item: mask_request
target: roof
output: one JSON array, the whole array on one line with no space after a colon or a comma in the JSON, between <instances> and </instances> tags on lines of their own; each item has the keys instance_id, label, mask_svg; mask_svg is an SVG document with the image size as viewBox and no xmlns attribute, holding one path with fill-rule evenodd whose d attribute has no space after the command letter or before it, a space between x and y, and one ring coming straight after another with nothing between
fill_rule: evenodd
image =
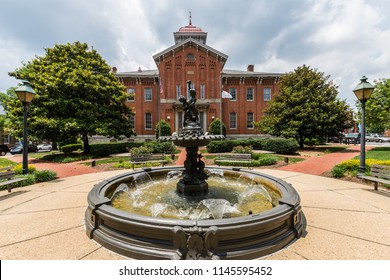
<instances>
[{"instance_id":1,"label":"roof","mask_svg":"<svg viewBox=\"0 0 390 280\"><path fill-rule=\"evenodd\" d=\"M203 32L201 28L197 27L192 25L190 21L190 24L186 26L180 28L178 32L181 33L187 33L191 32L190 33L194 32L197 33L201 33Z\"/></svg>"},{"instance_id":2,"label":"roof","mask_svg":"<svg viewBox=\"0 0 390 280\"><path fill-rule=\"evenodd\" d=\"M278 77L283 75L282 73L278 73L262 72L256 72L246 71L236 70L224 69L222 72L222 76L225 77L236 77L240 76L253 77Z\"/></svg>"},{"instance_id":3,"label":"roof","mask_svg":"<svg viewBox=\"0 0 390 280\"><path fill-rule=\"evenodd\" d=\"M114 75L117 77L128 77L130 76L135 77L144 78L151 77L149 78L159 77L159 72L157 69L153 69L151 70L134 71L124 72L119 72Z\"/></svg>"},{"instance_id":4,"label":"roof","mask_svg":"<svg viewBox=\"0 0 390 280\"><path fill-rule=\"evenodd\" d=\"M181 50L186 47L189 46L193 46L202 49L207 52L210 53L214 54L216 56L220 57L224 60L224 64L229 56L225 54L216 50L209 46L204 44L197 40L193 38L189 38L164 50L154 55L153 58L156 62L156 64L160 57L162 57L171 52L176 52L177 50Z\"/></svg>"}]
</instances>

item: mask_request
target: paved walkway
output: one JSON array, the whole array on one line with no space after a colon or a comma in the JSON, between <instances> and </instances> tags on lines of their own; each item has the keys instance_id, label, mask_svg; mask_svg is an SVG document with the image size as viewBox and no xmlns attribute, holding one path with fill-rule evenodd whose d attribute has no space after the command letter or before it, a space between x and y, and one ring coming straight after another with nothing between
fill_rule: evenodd
<instances>
[{"instance_id":1,"label":"paved walkway","mask_svg":"<svg viewBox=\"0 0 390 280\"><path fill-rule=\"evenodd\" d=\"M280 170L298 172L308 174L316 175L320 175L327 171L331 170L334 166L346 160L351 159L357 156L359 156L360 152L360 145L358 145L349 147L347 150L331 153L320 156L309 158L297 163L291 164L278 168ZM372 149L372 146L366 146L366 151Z\"/></svg>"},{"instance_id":2,"label":"paved walkway","mask_svg":"<svg viewBox=\"0 0 390 280\"><path fill-rule=\"evenodd\" d=\"M91 167L79 162L69 163L63 164L65 163L59 163L45 162L39 161L30 157L28 158L29 165L33 165L39 170L43 170L48 169L56 172L58 178L65 178L78 175L88 174L102 172L99 170ZM22 156L11 156L6 158L18 163L22 163Z\"/></svg>"},{"instance_id":3,"label":"paved walkway","mask_svg":"<svg viewBox=\"0 0 390 280\"><path fill-rule=\"evenodd\" d=\"M258 171L281 178L290 183L300 193L302 209L307 221L307 235L297 241L287 248L265 259L280 260L390 260L390 196L384 192L374 192L370 186L329 178L279 170L262 169ZM125 258L111 252L87 237L84 227L84 214L87 207L87 196L92 187L103 180L128 171L122 170L75 176L16 189L10 194L5 191L0 191L0 259L5 260L64 260L68 259L73 260L116 260Z\"/></svg>"}]
</instances>

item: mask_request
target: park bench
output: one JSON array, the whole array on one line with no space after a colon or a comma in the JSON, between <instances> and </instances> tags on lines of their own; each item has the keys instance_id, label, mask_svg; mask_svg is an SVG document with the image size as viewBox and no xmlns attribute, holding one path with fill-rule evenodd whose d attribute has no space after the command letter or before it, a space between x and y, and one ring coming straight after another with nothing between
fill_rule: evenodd
<instances>
[{"instance_id":1,"label":"park bench","mask_svg":"<svg viewBox=\"0 0 390 280\"><path fill-rule=\"evenodd\" d=\"M12 184L21 181L28 179L26 178L15 178L15 173L12 169L13 167L9 166L11 167L0 168L0 186L4 186L7 185L8 192L11 192Z\"/></svg>"},{"instance_id":2,"label":"park bench","mask_svg":"<svg viewBox=\"0 0 390 280\"><path fill-rule=\"evenodd\" d=\"M218 156L215 162L218 166L224 163L226 164L233 163L232 165L236 165L237 164L249 167L251 167L251 163L252 159L251 158L251 154L243 154L237 153L233 153L231 154L218 154Z\"/></svg>"},{"instance_id":3,"label":"park bench","mask_svg":"<svg viewBox=\"0 0 390 280\"><path fill-rule=\"evenodd\" d=\"M164 165L167 161L166 159L165 161L165 154L136 154L132 155L131 153L130 158L131 156L131 162L133 170L134 170L134 168L135 164L154 163L161 163L163 167Z\"/></svg>"},{"instance_id":4,"label":"park bench","mask_svg":"<svg viewBox=\"0 0 390 280\"><path fill-rule=\"evenodd\" d=\"M371 176L362 175L358 175L358 179L359 178L374 182L374 189L378 191L378 183L386 184L390 185L390 166L382 165L371 165Z\"/></svg>"}]
</instances>

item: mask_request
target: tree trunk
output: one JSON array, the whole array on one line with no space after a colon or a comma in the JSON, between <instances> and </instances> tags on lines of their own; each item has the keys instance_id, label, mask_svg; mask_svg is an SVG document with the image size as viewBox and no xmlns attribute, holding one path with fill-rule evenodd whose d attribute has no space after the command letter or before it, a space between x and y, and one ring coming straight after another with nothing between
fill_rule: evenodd
<instances>
[{"instance_id":1,"label":"tree trunk","mask_svg":"<svg viewBox=\"0 0 390 280\"><path fill-rule=\"evenodd\" d=\"M305 137L303 135L299 135L299 140L298 141L300 149L303 149L304 147L304 143Z\"/></svg>"},{"instance_id":2,"label":"tree trunk","mask_svg":"<svg viewBox=\"0 0 390 280\"><path fill-rule=\"evenodd\" d=\"M84 148L84 152L85 154L89 154L90 152L90 148L89 144L88 135L86 132L84 135L83 133L83 140Z\"/></svg>"}]
</instances>

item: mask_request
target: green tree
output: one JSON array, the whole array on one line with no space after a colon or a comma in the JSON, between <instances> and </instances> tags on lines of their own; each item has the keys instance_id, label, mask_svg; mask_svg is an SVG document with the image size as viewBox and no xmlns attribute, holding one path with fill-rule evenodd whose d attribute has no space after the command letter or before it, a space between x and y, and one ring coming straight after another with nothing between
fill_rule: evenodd
<instances>
[{"instance_id":1,"label":"green tree","mask_svg":"<svg viewBox=\"0 0 390 280\"><path fill-rule=\"evenodd\" d=\"M159 137L159 136L171 136L171 128L169 124L164 120L160 120L156 125L155 130L156 139L160 138ZM160 125L161 127L161 135L160 134Z\"/></svg>"},{"instance_id":2,"label":"green tree","mask_svg":"<svg viewBox=\"0 0 390 280\"><path fill-rule=\"evenodd\" d=\"M279 86L280 92L269 105L265 111L265 115L260 121L255 123L257 130L263 133L268 133L272 135L296 139L299 144L300 148L303 148L305 139L324 137L331 135L335 135L344 129L352 126L353 122L351 109L346 103L337 98L337 86L323 73L309 67L304 65L289 73L282 77Z\"/></svg>"},{"instance_id":3,"label":"green tree","mask_svg":"<svg viewBox=\"0 0 390 280\"><path fill-rule=\"evenodd\" d=\"M210 123L209 127L209 131L208 131L210 135L221 135L221 122L219 118L216 118ZM226 136L226 127L224 123L222 121L222 135Z\"/></svg>"},{"instance_id":4,"label":"green tree","mask_svg":"<svg viewBox=\"0 0 390 280\"><path fill-rule=\"evenodd\" d=\"M22 67L8 74L17 78L29 81L37 94L29 107L29 133L40 139L49 139L56 142L79 137L84 141L84 152L89 153L89 147L88 136L95 135L101 135L113 137L118 137L122 135L129 137L134 134L133 128L130 123L131 109L125 105L126 95L125 88L114 76L110 71L110 67L95 49L90 49L86 43L74 42L76 43L63 45L56 45L52 48L47 48L45 56L37 56ZM11 93L3 103L10 119L19 120L22 112L20 104ZM15 127L19 127L21 121L15 122Z\"/></svg>"},{"instance_id":5,"label":"green tree","mask_svg":"<svg viewBox=\"0 0 390 280\"><path fill-rule=\"evenodd\" d=\"M367 131L374 133L382 133L387 130L390 130L390 79L380 79L377 81L375 81L375 88L370 98L366 102L366 112L365 116ZM360 102L357 102L358 108L360 108Z\"/></svg>"}]
</instances>

